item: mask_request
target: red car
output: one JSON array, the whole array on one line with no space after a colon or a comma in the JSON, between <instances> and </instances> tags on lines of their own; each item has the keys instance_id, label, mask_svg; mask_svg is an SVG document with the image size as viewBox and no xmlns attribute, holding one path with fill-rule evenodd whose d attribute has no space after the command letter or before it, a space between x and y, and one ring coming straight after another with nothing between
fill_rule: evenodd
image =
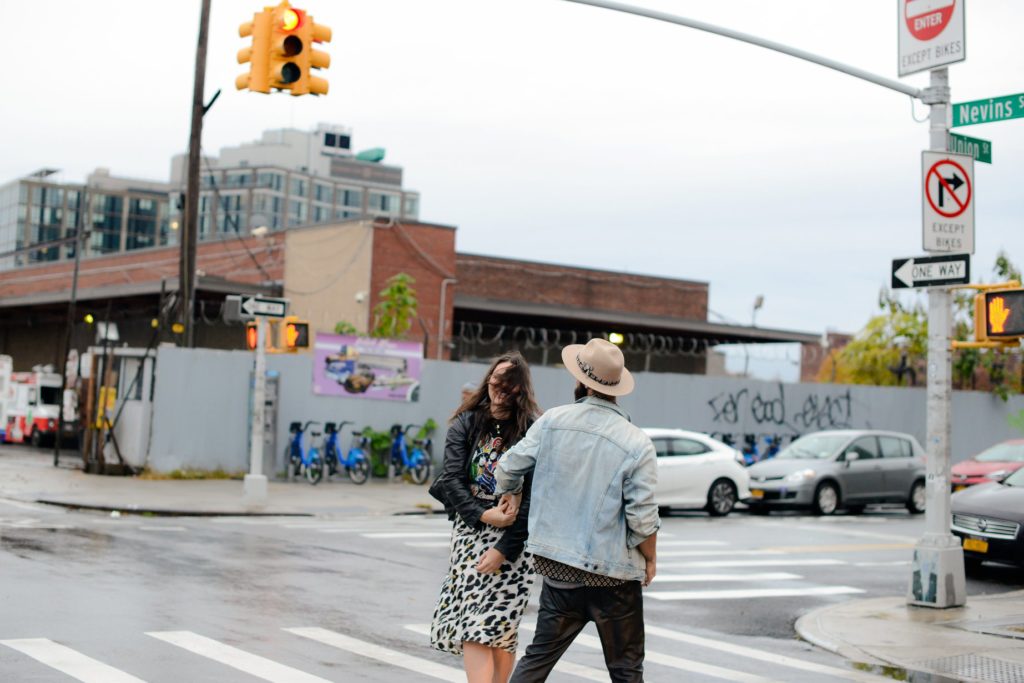
<instances>
[{"instance_id":1,"label":"red car","mask_svg":"<svg viewBox=\"0 0 1024 683\"><path fill-rule=\"evenodd\" d=\"M956 491L977 484L1000 480L1024 466L1024 439L1016 439L1002 442L991 447L970 459L955 464L951 470L951 482L953 490Z\"/></svg>"}]
</instances>

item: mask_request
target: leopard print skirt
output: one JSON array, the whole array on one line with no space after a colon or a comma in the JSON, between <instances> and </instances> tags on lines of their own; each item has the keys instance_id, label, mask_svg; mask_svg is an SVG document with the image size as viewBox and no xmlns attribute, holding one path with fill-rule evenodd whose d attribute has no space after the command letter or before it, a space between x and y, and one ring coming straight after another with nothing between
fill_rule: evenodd
<instances>
[{"instance_id":1,"label":"leopard print skirt","mask_svg":"<svg viewBox=\"0 0 1024 683\"><path fill-rule=\"evenodd\" d=\"M533 563L528 552L524 552L513 562L504 562L496 574L482 574L474 568L482 555L496 544L505 530L486 525L478 532L456 517L451 543L449 570L444 580L434 613L430 633L432 646L441 651L461 656L464 641L476 642L489 647L515 652L518 644L518 628L529 599L534 575Z\"/></svg>"}]
</instances>

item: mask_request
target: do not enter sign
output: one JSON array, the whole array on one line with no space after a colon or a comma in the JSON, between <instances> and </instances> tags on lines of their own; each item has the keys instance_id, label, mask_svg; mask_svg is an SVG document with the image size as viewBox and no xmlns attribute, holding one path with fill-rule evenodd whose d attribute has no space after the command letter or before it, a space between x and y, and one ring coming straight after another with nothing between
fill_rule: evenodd
<instances>
[{"instance_id":1,"label":"do not enter sign","mask_svg":"<svg viewBox=\"0 0 1024 683\"><path fill-rule=\"evenodd\" d=\"M964 22L964 0L898 0L899 10L899 65L898 74L902 76L938 67L965 59Z\"/></svg>"},{"instance_id":2,"label":"do not enter sign","mask_svg":"<svg viewBox=\"0 0 1024 683\"><path fill-rule=\"evenodd\" d=\"M937 152L924 152L922 158L923 184L923 247L926 251L974 253L974 193L973 158L968 156Z\"/></svg>"}]
</instances>

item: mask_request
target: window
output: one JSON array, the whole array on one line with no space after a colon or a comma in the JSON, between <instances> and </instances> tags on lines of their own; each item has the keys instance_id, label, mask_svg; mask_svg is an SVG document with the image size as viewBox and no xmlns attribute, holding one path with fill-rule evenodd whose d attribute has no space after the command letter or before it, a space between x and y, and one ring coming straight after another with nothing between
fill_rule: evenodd
<instances>
[{"instance_id":1,"label":"window","mask_svg":"<svg viewBox=\"0 0 1024 683\"><path fill-rule=\"evenodd\" d=\"M418 217L418 197L407 195L404 200L404 209L403 213L406 218L414 218Z\"/></svg>"},{"instance_id":2,"label":"window","mask_svg":"<svg viewBox=\"0 0 1024 683\"><path fill-rule=\"evenodd\" d=\"M307 197L307 182L304 178L292 176L291 180L290 189L290 195L298 197Z\"/></svg>"},{"instance_id":3,"label":"window","mask_svg":"<svg viewBox=\"0 0 1024 683\"><path fill-rule=\"evenodd\" d=\"M678 456L689 456L702 454L708 452L710 449L700 442L692 439L678 438L672 439L672 450L671 455Z\"/></svg>"},{"instance_id":4,"label":"window","mask_svg":"<svg viewBox=\"0 0 1024 683\"><path fill-rule=\"evenodd\" d=\"M316 183L314 186L314 199L317 201L327 203L333 203L333 186Z\"/></svg>"},{"instance_id":5,"label":"window","mask_svg":"<svg viewBox=\"0 0 1024 683\"><path fill-rule=\"evenodd\" d=\"M665 457L670 455L670 439L657 438L652 440L656 450L657 457Z\"/></svg>"},{"instance_id":6,"label":"window","mask_svg":"<svg viewBox=\"0 0 1024 683\"><path fill-rule=\"evenodd\" d=\"M337 138L336 134L332 133L326 133L324 140L324 145L328 147L332 147L336 146Z\"/></svg>"},{"instance_id":7,"label":"window","mask_svg":"<svg viewBox=\"0 0 1024 683\"><path fill-rule=\"evenodd\" d=\"M390 213L399 211L399 197L395 195L371 192L369 195L369 210Z\"/></svg>"},{"instance_id":8,"label":"window","mask_svg":"<svg viewBox=\"0 0 1024 683\"><path fill-rule=\"evenodd\" d=\"M226 179L226 187L232 188L245 187L251 183L252 173L248 171L235 172L228 172Z\"/></svg>"},{"instance_id":9,"label":"window","mask_svg":"<svg viewBox=\"0 0 1024 683\"><path fill-rule=\"evenodd\" d=\"M348 188L338 188L338 204L348 207L362 208L362 191Z\"/></svg>"},{"instance_id":10,"label":"window","mask_svg":"<svg viewBox=\"0 0 1024 683\"><path fill-rule=\"evenodd\" d=\"M323 207L318 205L314 205L313 212L313 223L325 223L330 221L332 212L331 207Z\"/></svg>"},{"instance_id":11,"label":"window","mask_svg":"<svg viewBox=\"0 0 1024 683\"><path fill-rule=\"evenodd\" d=\"M902 438L887 436L879 436L879 443L882 458L891 458L912 457L912 450L909 442Z\"/></svg>"},{"instance_id":12,"label":"window","mask_svg":"<svg viewBox=\"0 0 1024 683\"><path fill-rule=\"evenodd\" d=\"M845 453L856 452L859 460L873 459L878 457L877 441L874 436L860 438L847 447Z\"/></svg>"},{"instance_id":13,"label":"window","mask_svg":"<svg viewBox=\"0 0 1024 683\"><path fill-rule=\"evenodd\" d=\"M307 220L308 214L308 208L306 202L302 200L290 200L288 204L288 212L287 225L290 227L304 224Z\"/></svg>"},{"instance_id":14,"label":"window","mask_svg":"<svg viewBox=\"0 0 1024 683\"><path fill-rule=\"evenodd\" d=\"M342 149L350 149L350 136L346 135L338 135L338 139L337 146Z\"/></svg>"}]
</instances>

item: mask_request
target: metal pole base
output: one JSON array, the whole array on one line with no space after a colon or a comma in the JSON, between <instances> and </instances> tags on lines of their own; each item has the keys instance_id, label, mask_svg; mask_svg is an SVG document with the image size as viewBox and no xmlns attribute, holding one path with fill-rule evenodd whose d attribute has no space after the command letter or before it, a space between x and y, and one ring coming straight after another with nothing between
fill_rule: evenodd
<instances>
[{"instance_id":1,"label":"metal pole base","mask_svg":"<svg viewBox=\"0 0 1024 683\"><path fill-rule=\"evenodd\" d=\"M246 474L244 478L244 499L247 504L265 504L267 500L268 481L266 475Z\"/></svg>"},{"instance_id":2,"label":"metal pole base","mask_svg":"<svg viewBox=\"0 0 1024 683\"><path fill-rule=\"evenodd\" d=\"M960 607L966 604L966 588L963 553L959 539L952 535L941 536L928 534L915 546L907 604L911 605L938 608Z\"/></svg>"}]
</instances>

